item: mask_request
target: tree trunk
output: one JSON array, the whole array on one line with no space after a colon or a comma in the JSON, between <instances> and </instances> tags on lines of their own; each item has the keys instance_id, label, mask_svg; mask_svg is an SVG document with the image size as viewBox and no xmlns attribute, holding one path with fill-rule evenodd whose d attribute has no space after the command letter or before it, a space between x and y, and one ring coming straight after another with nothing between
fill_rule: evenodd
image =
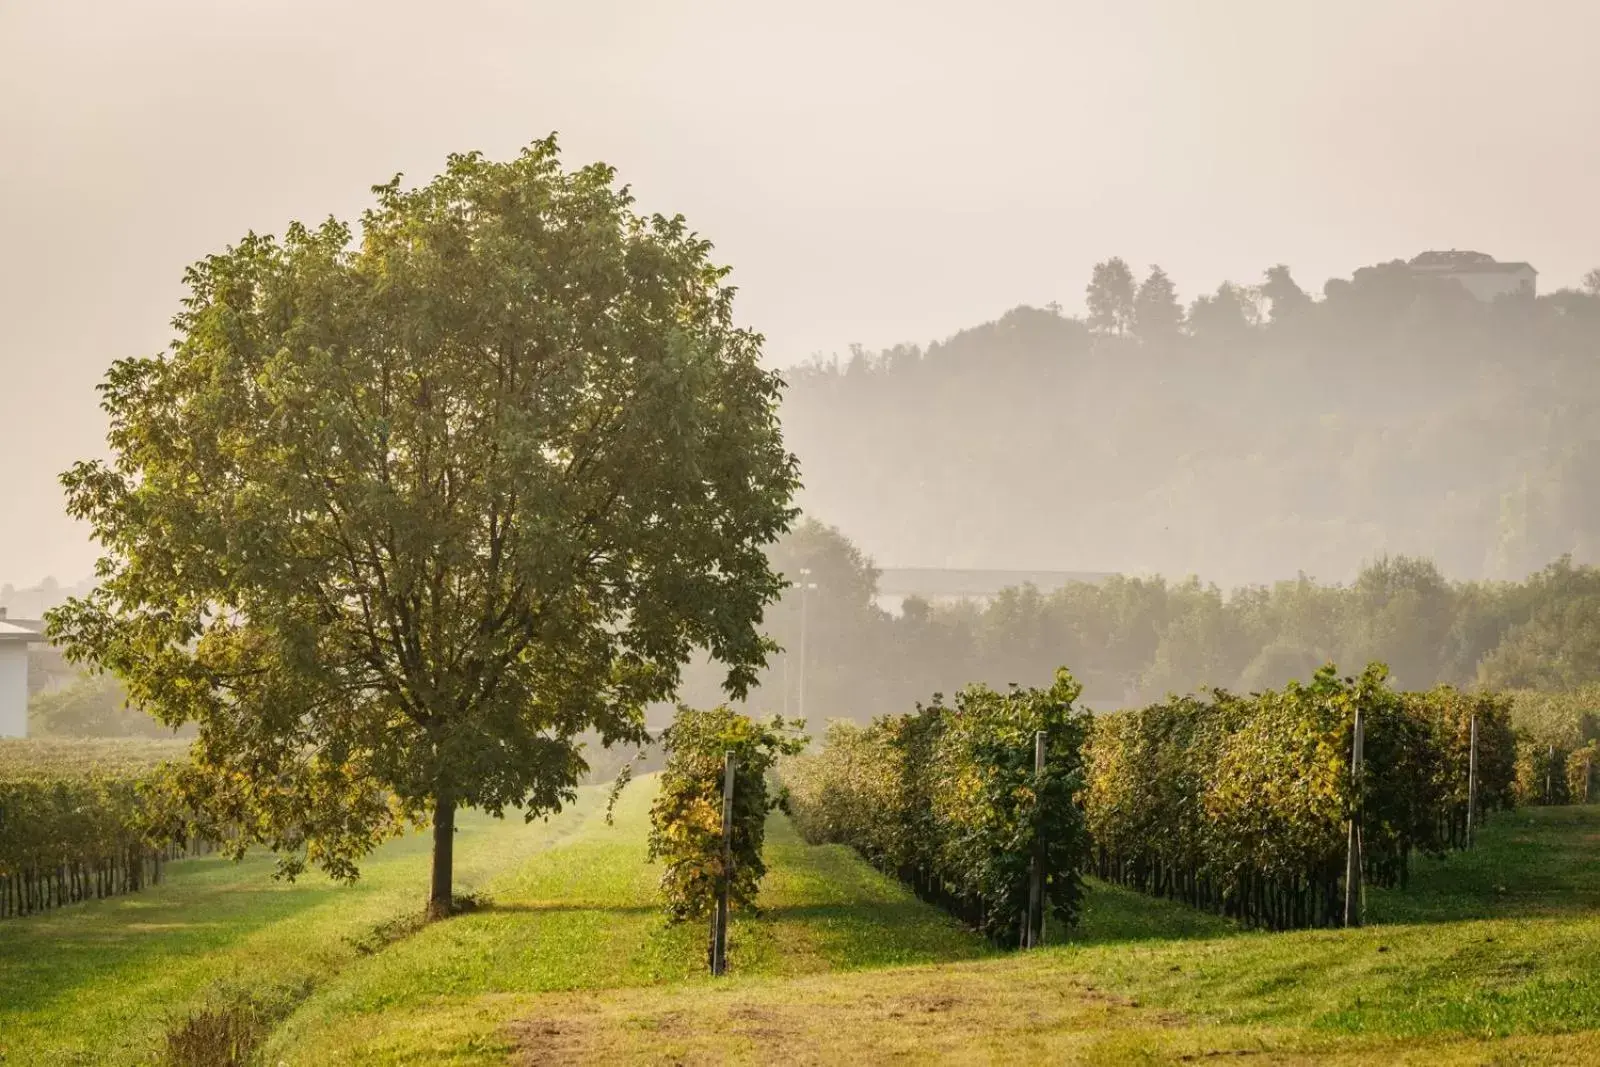
<instances>
[{"instance_id":1,"label":"tree trunk","mask_svg":"<svg viewBox=\"0 0 1600 1067\"><path fill-rule=\"evenodd\" d=\"M455 821L455 803L453 798L441 796L436 801L433 830L433 842L431 887L427 910L427 916L430 921L445 918L451 914L452 894L453 841Z\"/></svg>"}]
</instances>

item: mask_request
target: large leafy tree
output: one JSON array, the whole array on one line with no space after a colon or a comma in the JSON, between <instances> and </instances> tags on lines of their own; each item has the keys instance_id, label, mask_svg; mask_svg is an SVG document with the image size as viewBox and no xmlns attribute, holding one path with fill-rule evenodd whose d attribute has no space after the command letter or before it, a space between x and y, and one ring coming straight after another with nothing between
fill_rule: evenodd
<instances>
[{"instance_id":1,"label":"large leafy tree","mask_svg":"<svg viewBox=\"0 0 1600 1067\"><path fill-rule=\"evenodd\" d=\"M756 627L781 587L765 549L791 523L797 465L784 447L775 411L781 380L759 364L760 336L734 325L726 272L680 218L640 217L606 165L564 171L553 137L500 164L475 154L452 156L444 173L421 188L380 185L356 240L343 223L291 227L282 241L254 235L193 267L170 353L115 363L102 387L112 459L79 464L63 476L73 514L89 521L104 550L97 591L54 612L51 630L75 658L112 669L135 701L169 723L200 726L188 787L204 810L281 852L291 873L310 861L343 878L384 835L431 820L435 839L430 914L449 910L454 817L461 806L538 815L561 807L586 767L578 735L590 731L606 743L644 741L643 705L672 697L683 663L698 646L727 668L726 689L742 696L771 649Z\"/></svg>"}]
</instances>

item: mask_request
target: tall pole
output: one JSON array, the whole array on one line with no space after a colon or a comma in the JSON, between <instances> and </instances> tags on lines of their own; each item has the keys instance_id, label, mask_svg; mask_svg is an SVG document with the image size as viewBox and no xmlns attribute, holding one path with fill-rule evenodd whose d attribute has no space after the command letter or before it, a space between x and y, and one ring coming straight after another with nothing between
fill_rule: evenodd
<instances>
[{"instance_id":1,"label":"tall pole","mask_svg":"<svg viewBox=\"0 0 1600 1067\"><path fill-rule=\"evenodd\" d=\"M1021 947L1025 949L1040 946L1043 941L1043 846L1042 825L1036 825L1033 846L1033 854L1030 874L1028 910L1022 933ZM1045 764L1045 731L1039 729L1035 734L1034 771L1036 803L1042 804L1042 789Z\"/></svg>"},{"instance_id":2,"label":"tall pole","mask_svg":"<svg viewBox=\"0 0 1600 1067\"><path fill-rule=\"evenodd\" d=\"M1466 819L1466 838L1469 849L1473 846L1476 826L1477 793L1478 732L1476 715L1471 718L1470 729L1468 801Z\"/></svg>"},{"instance_id":3,"label":"tall pole","mask_svg":"<svg viewBox=\"0 0 1600 1067\"><path fill-rule=\"evenodd\" d=\"M812 584L809 580L810 570L803 567L799 572L802 578L801 587L802 598L801 603L801 627L799 667L798 717L805 719L805 688L807 668L807 648L808 594Z\"/></svg>"},{"instance_id":4,"label":"tall pole","mask_svg":"<svg viewBox=\"0 0 1600 1067\"><path fill-rule=\"evenodd\" d=\"M1360 886L1362 871L1360 851L1360 807L1364 728L1361 706L1357 704L1352 739L1351 769L1354 800L1349 828L1345 885L1344 920L1347 927L1361 925L1360 903L1361 899Z\"/></svg>"},{"instance_id":5,"label":"tall pole","mask_svg":"<svg viewBox=\"0 0 1600 1067\"><path fill-rule=\"evenodd\" d=\"M712 924L711 971L714 976L725 974L727 969L726 959L732 865L731 841L735 762L732 752L726 752L724 767L722 823L722 870Z\"/></svg>"}]
</instances>

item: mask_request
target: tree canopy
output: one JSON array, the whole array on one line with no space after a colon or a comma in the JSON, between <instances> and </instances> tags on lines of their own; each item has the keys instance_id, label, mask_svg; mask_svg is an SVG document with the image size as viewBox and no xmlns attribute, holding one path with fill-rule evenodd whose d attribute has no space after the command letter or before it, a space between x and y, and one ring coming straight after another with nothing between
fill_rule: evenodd
<instances>
[{"instance_id":1,"label":"tree canopy","mask_svg":"<svg viewBox=\"0 0 1600 1067\"><path fill-rule=\"evenodd\" d=\"M436 853L430 911L449 910L452 823L458 805L538 815L562 806L586 767L578 736L588 731L605 743L644 741L643 707L671 697L694 648L722 665L726 692L743 695L772 647L756 627L782 585L764 550L790 524L797 472L775 417L781 380L760 365L760 335L735 325L727 274L681 217L640 216L608 165L564 171L553 136L506 162L455 154L438 178L409 190L396 179L378 187L357 231L338 221L290 226L282 240L254 234L191 267L170 352L115 362L102 387L112 459L80 463L63 476L72 514L88 521L104 549L98 589L51 614L51 633L75 658L114 670L135 702L170 724L199 724L190 788L206 810L283 853L290 873L310 861L341 877L355 877L358 858L385 835L432 818Z\"/></svg>"}]
</instances>

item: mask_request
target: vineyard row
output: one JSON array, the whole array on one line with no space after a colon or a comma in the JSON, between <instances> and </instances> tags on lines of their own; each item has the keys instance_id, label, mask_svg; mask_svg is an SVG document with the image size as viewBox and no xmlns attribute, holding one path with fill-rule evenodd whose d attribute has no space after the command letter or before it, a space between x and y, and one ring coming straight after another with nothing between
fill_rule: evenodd
<instances>
[{"instance_id":1,"label":"vineyard row","mask_svg":"<svg viewBox=\"0 0 1600 1067\"><path fill-rule=\"evenodd\" d=\"M1042 866L1045 897L1063 923L1076 919L1082 873L1275 930L1345 923L1351 875L1384 888L1405 885L1414 855L1439 855L1468 845L1472 826L1493 810L1587 794L1595 745L1559 749L1518 740L1505 697L1440 688L1426 692L1396 692L1380 664L1354 678L1325 667L1310 682L1245 696L1219 691L1095 717L1075 706L1080 689L1064 669L1050 690L967 688L948 705L939 698L910 714L883 717L866 726L834 722L821 750L786 761L782 774L798 829L810 842L841 842L1003 943L1016 944L1028 906L1029 874ZM1044 731L1044 773L1034 774L1034 732ZM1362 761L1352 766L1358 716L1362 724Z\"/></svg>"}]
</instances>

